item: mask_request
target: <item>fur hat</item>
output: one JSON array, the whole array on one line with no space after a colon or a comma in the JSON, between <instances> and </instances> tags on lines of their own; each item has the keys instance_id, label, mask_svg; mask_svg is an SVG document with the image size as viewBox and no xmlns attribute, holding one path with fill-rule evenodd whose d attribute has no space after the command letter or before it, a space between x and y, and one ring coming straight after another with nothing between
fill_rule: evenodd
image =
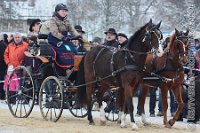
<instances>
[{"instance_id":1,"label":"fur hat","mask_svg":"<svg viewBox=\"0 0 200 133\"><path fill-rule=\"evenodd\" d=\"M32 27L36 24L41 22L41 20L40 19L36 19L32 21L30 25L29 30L31 32L33 32Z\"/></svg>"},{"instance_id":2,"label":"fur hat","mask_svg":"<svg viewBox=\"0 0 200 133\"><path fill-rule=\"evenodd\" d=\"M127 35L126 35L122 33L118 33L117 37L118 36L121 36L127 39L128 39Z\"/></svg>"},{"instance_id":3,"label":"fur hat","mask_svg":"<svg viewBox=\"0 0 200 133\"><path fill-rule=\"evenodd\" d=\"M77 24L74 28L79 32L85 33L86 32L82 30L82 26L78 25Z\"/></svg>"},{"instance_id":4,"label":"fur hat","mask_svg":"<svg viewBox=\"0 0 200 133\"><path fill-rule=\"evenodd\" d=\"M116 30L113 28L109 28L108 31L104 32L105 34L110 33L117 35Z\"/></svg>"}]
</instances>

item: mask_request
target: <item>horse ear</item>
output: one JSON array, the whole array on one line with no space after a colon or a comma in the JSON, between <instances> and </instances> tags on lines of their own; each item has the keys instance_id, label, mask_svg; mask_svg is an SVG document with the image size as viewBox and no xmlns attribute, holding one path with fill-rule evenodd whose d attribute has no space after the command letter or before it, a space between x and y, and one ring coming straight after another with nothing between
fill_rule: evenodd
<instances>
[{"instance_id":1,"label":"horse ear","mask_svg":"<svg viewBox=\"0 0 200 133\"><path fill-rule=\"evenodd\" d=\"M187 27L186 33L184 33L187 37L189 33L189 29Z\"/></svg>"},{"instance_id":2,"label":"horse ear","mask_svg":"<svg viewBox=\"0 0 200 133\"><path fill-rule=\"evenodd\" d=\"M175 34L178 35L179 35L179 31L175 28Z\"/></svg>"},{"instance_id":3,"label":"horse ear","mask_svg":"<svg viewBox=\"0 0 200 133\"><path fill-rule=\"evenodd\" d=\"M155 29L159 29L161 24L162 20L156 25L155 24Z\"/></svg>"},{"instance_id":4,"label":"horse ear","mask_svg":"<svg viewBox=\"0 0 200 133\"><path fill-rule=\"evenodd\" d=\"M148 23L149 26L152 26L152 19L150 19L150 21Z\"/></svg>"}]
</instances>

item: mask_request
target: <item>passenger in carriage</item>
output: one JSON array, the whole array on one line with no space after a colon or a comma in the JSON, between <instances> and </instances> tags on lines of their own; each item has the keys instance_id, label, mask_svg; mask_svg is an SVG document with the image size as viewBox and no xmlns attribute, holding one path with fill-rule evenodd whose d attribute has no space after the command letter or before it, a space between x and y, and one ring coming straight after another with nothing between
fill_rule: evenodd
<instances>
[{"instance_id":1,"label":"passenger in carriage","mask_svg":"<svg viewBox=\"0 0 200 133\"><path fill-rule=\"evenodd\" d=\"M118 33L117 38L117 39L119 43L119 45L121 48L126 47L127 43L128 43L128 39L127 35L126 35L122 33Z\"/></svg>"},{"instance_id":2,"label":"passenger in carriage","mask_svg":"<svg viewBox=\"0 0 200 133\"><path fill-rule=\"evenodd\" d=\"M84 44L82 40L83 39L78 39L75 38L73 39L72 40L73 45L74 43L76 50L77 48L78 54L85 54L87 51L85 47L84 48Z\"/></svg>"},{"instance_id":3,"label":"passenger in carriage","mask_svg":"<svg viewBox=\"0 0 200 133\"><path fill-rule=\"evenodd\" d=\"M91 46L90 45L88 41L89 40L87 40L84 38L81 39L83 43L82 43L85 50L86 48L86 51L89 51ZM82 38L83 36L85 33L85 32L86 31L82 30L82 26L78 25L77 25L73 28L75 28L77 32L81 35Z\"/></svg>"},{"instance_id":4,"label":"passenger in carriage","mask_svg":"<svg viewBox=\"0 0 200 133\"><path fill-rule=\"evenodd\" d=\"M105 43L103 45L115 47L118 47L119 45L119 44L116 39L117 39L117 34L114 28L109 28L108 31L104 32L106 34Z\"/></svg>"}]
</instances>

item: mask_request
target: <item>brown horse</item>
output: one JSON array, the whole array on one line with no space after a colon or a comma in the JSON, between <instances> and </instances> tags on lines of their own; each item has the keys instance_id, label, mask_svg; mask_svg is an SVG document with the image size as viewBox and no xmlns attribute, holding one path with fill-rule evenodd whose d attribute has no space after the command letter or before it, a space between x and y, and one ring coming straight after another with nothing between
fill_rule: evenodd
<instances>
[{"instance_id":1,"label":"brown horse","mask_svg":"<svg viewBox=\"0 0 200 133\"><path fill-rule=\"evenodd\" d=\"M163 113L164 117L163 121L165 126L168 127L172 127L175 122L178 118L181 111L183 107L183 102L181 94L182 94L182 84L184 79L184 75L183 64L187 62L187 53L186 55L188 48L188 35L189 31L185 32L179 31L175 28L175 33L171 35L170 40L168 44L166 50L165 48L164 53L161 57L155 56L157 57L153 57L153 54L149 54L147 57L146 64L147 71L149 71L147 76L151 76L149 74L150 71L155 73L160 76L156 81L152 81L150 80L143 84L141 99L140 103L142 116L142 121L147 124L148 122L146 121L144 113L145 113L144 108L145 99L149 88L151 86L155 86L160 88L161 90L162 97L163 101ZM178 105L177 111L171 120L167 121L167 111L168 105L167 100L168 90L171 88L176 98Z\"/></svg>"},{"instance_id":2,"label":"brown horse","mask_svg":"<svg viewBox=\"0 0 200 133\"><path fill-rule=\"evenodd\" d=\"M159 29L161 23L154 25L151 20L138 30L129 40L127 48L123 49L119 49L111 47L101 46L94 47L93 49L86 54L79 66L78 77L78 85L85 84L87 85L79 88L78 94L79 98L79 102L86 103L88 108L88 116L89 124L94 124L94 123L91 111L92 107L92 98L96 82L98 82L100 86L98 88L97 98L100 108L100 112L101 120L105 125L105 116L104 118L105 113L102 104L102 98L105 92L110 89L110 86L113 86L123 88L124 92L123 105L122 111L124 112L125 106L128 102L132 103L132 98L135 92L135 88L142 80L140 72L142 72L144 68L144 64L146 59L147 54L151 52L152 48L158 49L159 44L159 40L162 35ZM133 113L130 113L131 120L132 124L132 128L135 129L136 125L133 117ZM130 104L129 107L130 112L133 112L133 104ZM123 127L125 126L124 120L120 126Z\"/></svg>"}]
</instances>

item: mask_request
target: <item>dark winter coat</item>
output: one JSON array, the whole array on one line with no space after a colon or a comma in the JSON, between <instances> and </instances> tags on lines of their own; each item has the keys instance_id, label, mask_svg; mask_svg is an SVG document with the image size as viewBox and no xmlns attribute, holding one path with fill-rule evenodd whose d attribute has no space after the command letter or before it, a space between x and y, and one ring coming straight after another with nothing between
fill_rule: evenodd
<instances>
[{"instance_id":1,"label":"dark winter coat","mask_svg":"<svg viewBox=\"0 0 200 133\"><path fill-rule=\"evenodd\" d=\"M0 42L0 66L1 70L0 68L0 73L5 73L7 69L7 66L4 60L4 54L6 47L6 45L3 41L2 39Z\"/></svg>"},{"instance_id":2,"label":"dark winter coat","mask_svg":"<svg viewBox=\"0 0 200 133\"><path fill-rule=\"evenodd\" d=\"M126 47L126 46L128 42L128 40L125 41L121 44L119 44L121 48Z\"/></svg>"},{"instance_id":3,"label":"dark winter coat","mask_svg":"<svg viewBox=\"0 0 200 133\"><path fill-rule=\"evenodd\" d=\"M113 41L106 41L103 45L115 47L118 47L119 43L115 40L111 40Z\"/></svg>"}]
</instances>

